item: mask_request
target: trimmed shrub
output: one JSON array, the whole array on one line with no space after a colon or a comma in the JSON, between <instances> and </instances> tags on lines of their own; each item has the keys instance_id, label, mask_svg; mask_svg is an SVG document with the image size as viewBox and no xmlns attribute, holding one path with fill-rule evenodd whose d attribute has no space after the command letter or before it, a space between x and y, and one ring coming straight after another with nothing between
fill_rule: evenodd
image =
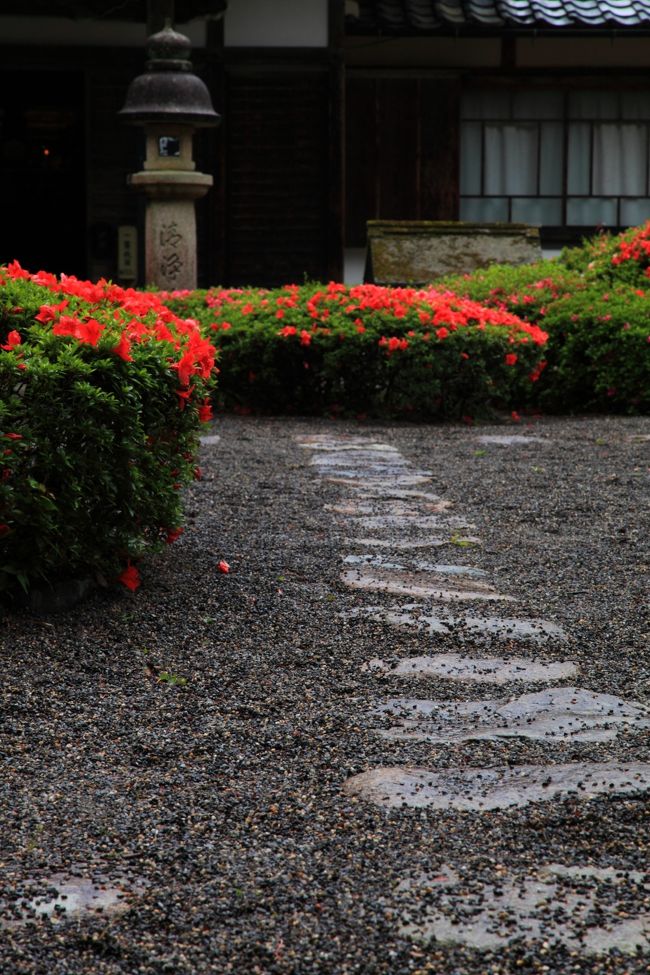
<instances>
[{"instance_id":1,"label":"trimmed shrub","mask_svg":"<svg viewBox=\"0 0 650 975\"><path fill-rule=\"evenodd\" d=\"M220 290L166 295L166 299L176 312L196 318L220 349L219 402L224 408L242 412L271 412L304 414L342 413L421 418L454 418L489 415L496 409L517 406L540 368L546 336L542 330L501 308L489 308L439 289L386 288L367 285L351 287L333 283L325 285L288 286L275 290Z\"/></svg>"},{"instance_id":2,"label":"trimmed shrub","mask_svg":"<svg viewBox=\"0 0 650 975\"><path fill-rule=\"evenodd\" d=\"M215 349L201 337L197 323L174 315L155 295L121 288L103 281L95 285L62 275L60 280L43 272L32 275L15 263L0 269L0 591L11 591L18 582L24 588L67 578L91 577L112 581L117 577L131 589L139 584L135 563L148 551L173 540L180 533L181 511L179 488L194 476L199 423L209 417Z\"/></svg>"},{"instance_id":3,"label":"trimmed shrub","mask_svg":"<svg viewBox=\"0 0 650 975\"><path fill-rule=\"evenodd\" d=\"M549 344L549 368L541 379L539 391L540 403L544 408L558 412L594 410L608 412L645 413L650 411L650 291L621 286L604 291L602 283L596 283L573 295L565 296L549 306L544 319L544 325L551 337Z\"/></svg>"},{"instance_id":4,"label":"trimmed shrub","mask_svg":"<svg viewBox=\"0 0 650 975\"><path fill-rule=\"evenodd\" d=\"M493 307L504 309L530 322L545 325L545 314L554 302L584 289L588 285L582 273L571 269L556 261L545 260L535 263L515 266L507 265L496 265L461 276L450 276L442 280L439 286L448 288L458 294Z\"/></svg>"},{"instance_id":5,"label":"trimmed shrub","mask_svg":"<svg viewBox=\"0 0 650 975\"><path fill-rule=\"evenodd\" d=\"M647 344L650 327L650 291L637 286L641 278L648 285L650 280L644 268L650 261L650 224L615 237L599 236L570 252L565 252L567 262L545 262L517 267L498 266L460 278L448 278L444 283L461 293L495 307L512 311L543 327L549 337L546 352L546 367L535 388L532 403L545 409L560 412L598 410L608 412L647 412L650 407L650 349Z\"/></svg>"},{"instance_id":6,"label":"trimmed shrub","mask_svg":"<svg viewBox=\"0 0 650 975\"><path fill-rule=\"evenodd\" d=\"M566 249L561 253L560 261L568 269L581 273L591 280L602 281L607 286L618 283L638 288L650 288L650 221L639 227L632 228L614 237L606 232L583 242L581 247Z\"/></svg>"}]
</instances>

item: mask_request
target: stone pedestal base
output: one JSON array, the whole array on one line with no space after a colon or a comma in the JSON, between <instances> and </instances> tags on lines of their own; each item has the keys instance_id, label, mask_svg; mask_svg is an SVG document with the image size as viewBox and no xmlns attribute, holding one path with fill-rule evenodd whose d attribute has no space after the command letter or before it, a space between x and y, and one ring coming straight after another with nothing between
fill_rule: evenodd
<instances>
[{"instance_id":1,"label":"stone pedestal base","mask_svg":"<svg viewBox=\"0 0 650 975\"><path fill-rule=\"evenodd\" d=\"M145 232L145 280L147 285L166 290L196 289L197 284L196 257L196 225L194 201L204 195L212 184L212 177L201 173L178 171L149 171L134 174L130 179L130 185L145 192L149 198L147 204Z\"/></svg>"},{"instance_id":2,"label":"stone pedestal base","mask_svg":"<svg viewBox=\"0 0 650 975\"><path fill-rule=\"evenodd\" d=\"M175 201L149 200L147 204L145 230L145 273L147 285L154 285L163 290L195 289L197 285L196 254L196 227L194 201Z\"/></svg>"}]
</instances>

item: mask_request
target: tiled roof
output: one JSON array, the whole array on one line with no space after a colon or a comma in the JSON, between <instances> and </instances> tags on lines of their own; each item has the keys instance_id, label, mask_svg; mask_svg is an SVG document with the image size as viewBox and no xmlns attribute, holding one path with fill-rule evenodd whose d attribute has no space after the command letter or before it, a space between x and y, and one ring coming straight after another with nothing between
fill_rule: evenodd
<instances>
[{"instance_id":1,"label":"tiled roof","mask_svg":"<svg viewBox=\"0 0 650 975\"><path fill-rule=\"evenodd\" d=\"M614 28L650 26L650 0L354 0L346 3L347 22L356 31L366 29L374 31L403 32L433 31L448 26L519 27L607 27Z\"/></svg>"}]
</instances>

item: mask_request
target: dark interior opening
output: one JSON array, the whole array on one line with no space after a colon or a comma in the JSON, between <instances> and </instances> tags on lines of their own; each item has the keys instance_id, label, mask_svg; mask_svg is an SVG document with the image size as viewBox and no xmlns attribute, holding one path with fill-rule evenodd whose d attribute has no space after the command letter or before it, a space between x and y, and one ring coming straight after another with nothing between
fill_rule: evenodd
<instances>
[{"instance_id":1,"label":"dark interior opening","mask_svg":"<svg viewBox=\"0 0 650 975\"><path fill-rule=\"evenodd\" d=\"M0 224L0 264L17 258L23 266L32 271L43 269L57 273L64 272L82 277L86 276L84 93L84 75L80 72L0 70L0 176L4 190Z\"/></svg>"}]
</instances>

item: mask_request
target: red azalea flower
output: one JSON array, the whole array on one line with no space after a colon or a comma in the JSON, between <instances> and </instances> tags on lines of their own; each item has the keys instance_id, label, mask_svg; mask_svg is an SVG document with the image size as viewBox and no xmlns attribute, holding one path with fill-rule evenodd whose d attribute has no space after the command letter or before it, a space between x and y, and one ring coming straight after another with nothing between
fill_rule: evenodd
<instances>
[{"instance_id":1,"label":"red azalea flower","mask_svg":"<svg viewBox=\"0 0 650 975\"><path fill-rule=\"evenodd\" d=\"M39 312L35 317L36 320L42 323L47 323L56 319L57 315L67 307L69 303L67 299L65 299L58 304L54 305L42 305Z\"/></svg>"},{"instance_id":2,"label":"red azalea flower","mask_svg":"<svg viewBox=\"0 0 650 975\"><path fill-rule=\"evenodd\" d=\"M6 269L8 276L14 279L25 279L30 277L30 273L22 268L20 264L17 260L15 260L8 265Z\"/></svg>"},{"instance_id":3,"label":"red azalea flower","mask_svg":"<svg viewBox=\"0 0 650 975\"><path fill-rule=\"evenodd\" d=\"M505 355L504 360L505 364L509 366L514 366L518 360L518 356L514 353L509 353Z\"/></svg>"},{"instance_id":4,"label":"red azalea flower","mask_svg":"<svg viewBox=\"0 0 650 975\"><path fill-rule=\"evenodd\" d=\"M218 563L217 568L220 573L227 574L230 572L230 566L226 561L222 560Z\"/></svg>"},{"instance_id":5,"label":"red azalea flower","mask_svg":"<svg viewBox=\"0 0 650 975\"><path fill-rule=\"evenodd\" d=\"M3 434L5 438L13 440L22 440L23 436L19 434L11 432Z\"/></svg>"},{"instance_id":6,"label":"red azalea flower","mask_svg":"<svg viewBox=\"0 0 650 975\"><path fill-rule=\"evenodd\" d=\"M133 361L133 357L129 354L131 346L131 341L125 332L122 332L118 344L113 347L112 351L126 362Z\"/></svg>"},{"instance_id":7,"label":"red azalea flower","mask_svg":"<svg viewBox=\"0 0 650 975\"><path fill-rule=\"evenodd\" d=\"M126 569L117 577L119 582L120 582L127 588L132 591L135 591L140 585L140 575L136 567L129 563Z\"/></svg>"},{"instance_id":8,"label":"red azalea flower","mask_svg":"<svg viewBox=\"0 0 650 975\"><path fill-rule=\"evenodd\" d=\"M175 391L179 399L178 405L180 410L184 410L186 403L191 395L195 388L193 385L186 390L179 389Z\"/></svg>"},{"instance_id":9,"label":"red azalea flower","mask_svg":"<svg viewBox=\"0 0 650 975\"><path fill-rule=\"evenodd\" d=\"M212 407L209 400L206 399L198 408L198 416L200 422L209 422L213 418L213 414Z\"/></svg>"},{"instance_id":10,"label":"red azalea flower","mask_svg":"<svg viewBox=\"0 0 650 975\"><path fill-rule=\"evenodd\" d=\"M182 528L170 529L167 531L166 540L165 538L167 544L171 544L177 540L183 532L184 529Z\"/></svg>"},{"instance_id":11,"label":"red azalea flower","mask_svg":"<svg viewBox=\"0 0 650 975\"><path fill-rule=\"evenodd\" d=\"M19 331L13 330L8 333L7 339L7 343L1 346L0 346L3 350L10 351L21 344L22 340Z\"/></svg>"}]
</instances>

